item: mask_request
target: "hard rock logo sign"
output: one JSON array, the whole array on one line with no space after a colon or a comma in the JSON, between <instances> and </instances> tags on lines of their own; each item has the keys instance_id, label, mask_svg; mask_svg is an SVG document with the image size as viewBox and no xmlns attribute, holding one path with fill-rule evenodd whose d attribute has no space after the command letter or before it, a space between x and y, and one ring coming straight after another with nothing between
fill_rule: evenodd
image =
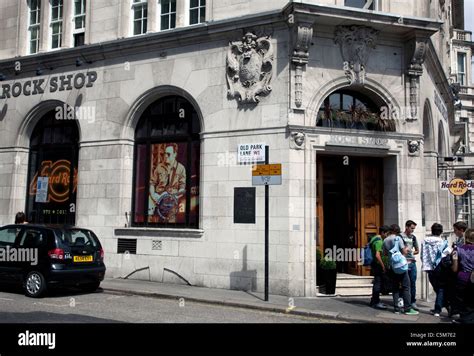
<instances>
[{"instance_id":1,"label":"hard rock logo sign","mask_svg":"<svg viewBox=\"0 0 474 356\"><path fill-rule=\"evenodd\" d=\"M35 175L32 180L29 187L29 196L35 196L37 192L37 185L38 177L48 177L48 197L47 202L51 202L62 203L68 201L70 194L70 183L71 173L70 169L71 165L69 160L59 160L57 161L43 161L39 170ZM73 181L73 195L76 191L77 187L77 179L78 173L76 168L74 168Z\"/></svg>"}]
</instances>

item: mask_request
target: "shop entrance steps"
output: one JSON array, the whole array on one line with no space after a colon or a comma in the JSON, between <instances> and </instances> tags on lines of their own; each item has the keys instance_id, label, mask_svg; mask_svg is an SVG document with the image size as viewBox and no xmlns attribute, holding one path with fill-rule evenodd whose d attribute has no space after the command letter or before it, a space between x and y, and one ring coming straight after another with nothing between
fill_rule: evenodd
<instances>
[{"instance_id":1,"label":"shop entrance steps","mask_svg":"<svg viewBox=\"0 0 474 356\"><path fill-rule=\"evenodd\" d=\"M361 276L339 273L337 275L336 288L336 292L335 294L342 297L347 296L370 296L372 293L372 286L373 276Z\"/></svg>"}]
</instances>

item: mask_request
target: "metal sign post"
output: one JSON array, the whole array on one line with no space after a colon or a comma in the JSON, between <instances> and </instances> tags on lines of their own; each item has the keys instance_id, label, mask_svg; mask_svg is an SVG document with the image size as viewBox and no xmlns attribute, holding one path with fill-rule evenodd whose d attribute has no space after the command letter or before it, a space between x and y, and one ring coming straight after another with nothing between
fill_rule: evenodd
<instances>
[{"instance_id":1,"label":"metal sign post","mask_svg":"<svg viewBox=\"0 0 474 356\"><path fill-rule=\"evenodd\" d=\"M252 176L252 185L256 186L261 185L265 185L265 241L264 272L265 276L264 281L264 300L267 301L269 300L269 231L269 185L282 185L281 172L281 164L268 164L269 160L269 146L265 146L265 164L257 165L253 165Z\"/></svg>"},{"instance_id":2,"label":"metal sign post","mask_svg":"<svg viewBox=\"0 0 474 356\"><path fill-rule=\"evenodd\" d=\"M269 301L268 291L269 293L269 186L267 183L265 186L265 263L265 271L264 294L264 301ZM265 146L265 164L269 165L269 146Z\"/></svg>"}]
</instances>

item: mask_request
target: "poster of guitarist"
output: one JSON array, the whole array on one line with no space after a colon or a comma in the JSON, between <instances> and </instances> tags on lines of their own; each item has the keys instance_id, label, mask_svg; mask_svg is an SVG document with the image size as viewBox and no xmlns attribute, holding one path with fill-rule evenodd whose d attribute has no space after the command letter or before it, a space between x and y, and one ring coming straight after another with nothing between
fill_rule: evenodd
<instances>
[{"instance_id":1,"label":"poster of guitarist","mask_svg":"<svg viewBox=\"0 0 474 356\"><path fill-rule=\"evenodd\" d=\"M178 153L181 147L185 153L185 148L186 144L167 143L152 145L152 155L150 180L149 209L148 216L149 222L176 223L185 223L186 192L186 170L183 164L178 161Z\"/></svg>"}]
</instances>

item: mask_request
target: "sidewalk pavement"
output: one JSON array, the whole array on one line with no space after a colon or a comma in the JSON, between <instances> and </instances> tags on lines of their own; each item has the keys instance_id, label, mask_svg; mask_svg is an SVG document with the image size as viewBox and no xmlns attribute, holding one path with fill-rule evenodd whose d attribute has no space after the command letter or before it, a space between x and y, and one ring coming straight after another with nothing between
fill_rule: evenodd
<instances>
[{"instance_id":1,"label":"sidewalk pavement","mask_svg":"<svg viewBox=\"0 0 474 356\"><path fill-rule=\"evenodd\" d=\"M392 296L381 296L382 301L390 307L386 310L377 310L369 307L370 297L333 297L321 296L309 298L301 297L289 297L274 295L269 295L269 302L263 301L263 293L207 288L184 285L162 283L128 279L117 279L107 278L100 284L104 291L122 294L135 295L157 298L175 299L184 298L185 302L196 302L233 307L292 314L302 316L334 320L342 322L383 323L450 323L451 321L444 312L441 317L436 317L430 314L429 310L433 308L434 302L427 303L422 301L416 301L420 310L420 314L415 316L393 314Z\"/></svg>"}]
</instances>

